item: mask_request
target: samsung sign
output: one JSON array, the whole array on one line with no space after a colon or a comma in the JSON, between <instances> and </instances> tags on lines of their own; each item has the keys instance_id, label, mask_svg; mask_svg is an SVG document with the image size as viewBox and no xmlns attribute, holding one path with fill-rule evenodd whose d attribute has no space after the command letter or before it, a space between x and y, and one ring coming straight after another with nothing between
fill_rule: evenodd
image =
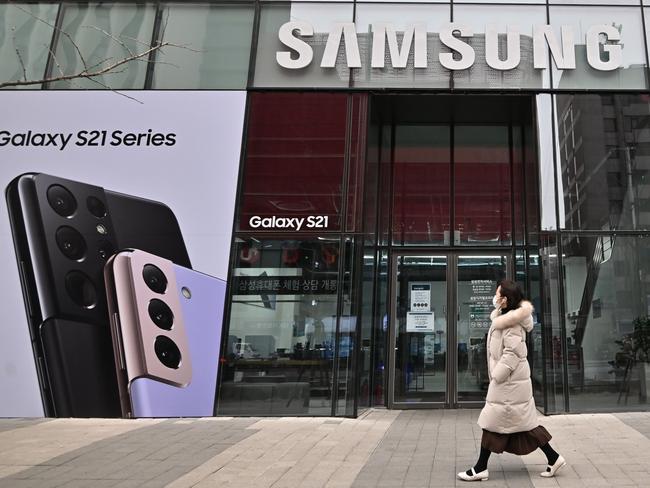
<instances>
[{"instance_id":1,"label":"samsung sign","mask_svg":"<svg viewBox=\"0 0 650 488\"><path fill-rule=\"evenodd\" d=\"M372 35L371 68L384 68L387 44L392 68L405 68L412 49L415 68L427 68L427 29L424 23L411 24L403 32L401 47L398 41L397 32L391 23L376 23L371 26ZM562 25L559 36L551 25L536 25L533 30L533 55L534 69L547 69L549 51L558 70L576 69L575 47L576 41L573 26ZM600 71L612 71L621 67L623 46L617 43L622 38L619 30L614 25L592 25L587 31L584 39L578 40L586 46L587 63L593 68ZM280 42L292 51L276 51L277 64L288 69L302 69L311 65L314 55L313 48L302 39L314 36L314 28L310 23L302 21L286 22L281 26L278 34ZM453 52L439 52L438 59L442 67L452 70L466 70L474 64L476 57L475 49L464 40L474 37L474 31L470 26L458 23L449 23L440 28L439 41ZM517 68L521 60L521 35L518 26L508 26L505 34L507 50L504 56L499 55L499 32L496 25L487 25L485 31L485 63L495 70L505 71ZM320 64L320 68L334 68L342 41L345 46L345 60L348 68L361 68L361 59L355 23L335 23L330 30Z\"/></svg>"}]
</instances>

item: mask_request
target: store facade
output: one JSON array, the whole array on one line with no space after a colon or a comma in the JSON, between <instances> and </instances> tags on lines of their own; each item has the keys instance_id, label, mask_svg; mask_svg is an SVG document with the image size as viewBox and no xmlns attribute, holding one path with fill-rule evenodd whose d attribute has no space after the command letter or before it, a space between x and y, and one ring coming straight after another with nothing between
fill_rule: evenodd
<instances>
[{"instance_id":1,"label":"store facade","mask_svg":"<svg viewBox=\"0 0 650 488\"><path fill-rule=\"evenodd\" d=\"M535 328L527 338L536 402L544 413L648 410L650 288L650 87L648 77L648 26L650 8L635 0L554 1L528 0L524 2L296 2L32 4L13 14L25 27L17 42L30 43L41 73L52 73L73 47L67 41L92 42L106 55L105 39L81 27L90 21L108 32L168 40L197 47L192 52L167 50L111 82L114 89L178 89L247 90L247 97L224 322L217 414L356 416L366 408L457 408L481 406L486 390L485 342L494 287L501 277L518 280L535 307ZM0 42L10 70L21 70L7 42ZM50 38L54 46L44 54L34 46ZM60 82L38 88L80 88ZM0 12L8 19L10 4L0 4ZM57 28L33 20L35 12ZM83 80L81 88L97 88Z\"/></svg>"}]
</instances>

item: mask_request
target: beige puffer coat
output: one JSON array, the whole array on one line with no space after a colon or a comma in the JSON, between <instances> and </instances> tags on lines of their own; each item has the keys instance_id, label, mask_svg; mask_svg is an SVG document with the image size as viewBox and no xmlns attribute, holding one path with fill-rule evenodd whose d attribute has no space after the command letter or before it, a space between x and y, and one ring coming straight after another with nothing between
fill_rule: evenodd
<instances>
[{"instance_id":1,"label":"beige puffer coat","mask_svg":"<svg viewBox=\"0 0 650 488\"><path fill-rule=\"evenodd\" d=\"M511 433L528 431L538 426L537 413L534 400L525 340L525 331L529 332L533 329L532 304L527 301L522 301L520 307L503 314L498 310L494 310L491 315L492 323L488 333L487 342L488 373L490 381L485 405L478 419L479 426L489 431L499 433Z\"/></svg>"}]
</instances>

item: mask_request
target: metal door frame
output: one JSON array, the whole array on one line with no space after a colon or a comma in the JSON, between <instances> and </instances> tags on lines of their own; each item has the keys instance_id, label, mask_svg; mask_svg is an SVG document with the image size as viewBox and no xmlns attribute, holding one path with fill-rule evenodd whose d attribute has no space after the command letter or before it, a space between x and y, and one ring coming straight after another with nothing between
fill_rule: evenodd
<instances>
[{"instance_id":1,"label":"metal door frame","mask_svg":"<svg viewBox=\"0 0 650 488\"><path fill-rule=\"evenodd\" d=\"M458 356L457 352L458 328L458 316L457 297L458 275L457 270L459 257L500 255L507 257L506 268L506 277L511 279L514 275L514 262L515 254L511 248L451 249L428 248L393 248L390 255L389 306L389 315L388 326L389 330L388 363L388 392L387 405L389 409L450 408L448 409L483 407L484 401L458 401L457 375ZM447 351L445 362L447 380L446 385L444 402L420 402L416 403L398 402L394 401L395 385L396 343L397 272L398 258L404 256L427 256L446 257L447 261L446 277L447 281L446 319L447 325ZM454 312L452 317L450 311Z\"/></svg>"}]
</instances>

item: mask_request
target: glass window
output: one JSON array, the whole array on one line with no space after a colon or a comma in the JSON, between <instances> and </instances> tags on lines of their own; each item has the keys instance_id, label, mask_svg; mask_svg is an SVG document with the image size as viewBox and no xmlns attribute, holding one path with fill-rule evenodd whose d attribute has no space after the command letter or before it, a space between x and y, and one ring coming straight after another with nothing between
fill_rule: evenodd
<instances>
[{"instance_id":1,"label":"glass window","mask_svg":"<svg viewBox=\"0 0 650 488\"><path fill-rule=\"evenodd\" d=\"M408 3L412 4L417 3L450 3L450 0L356 0L357 3L374 3L378 4L385 3L397 3L395 4L404 3Z\"/></svg>"},{"instance_id":2,"label":"glass window","mask_svg":"<svg viewBox=\"0 0 650 488\"><path fill-rule=\"evenodd\" d=\"M528 256L528 268L521 271L526 275L517 279L522 281L528 280L528 289L527 294L535 310L533 315L534 323L533 331L527 335L528 357L531 368L531 376L536 404L540 408L545 407L544 394L544 366L543 333L541 319L542 319L541 276L540 268L541 266L540 257L538 248L533 248L520 258L524 259Z\"/></svg>"},{"instance_id":3,"label":"glass window","mask_svg":"<svg viewBox=\"0 0 650 488\"><path fill-rule=\"evenodd\" d=\"M5 4L0 6L0 64L1 68L0 83L12 81L39 80L44 78L47 60L58 9L58 5L36 4ZM41 88L41 83L15 88L29 88L36 89Z\"/></svg>"},{"instance_id":4,"label":"glass window","mask_svg":"<svg viewBox=\"0 0 650 488\"><path fill-rule=\"evenodd\" d=\"M587 4L592 5L596 4L609 5L639 5L641 0L549 0L549 4Z\"/></svg>"},{"instance_id":5,"label":"glass window","mask_svg":"<svg viewBox=\"0 0 650 488\"><path fill-rule=\"evenodd\" d=\"M648 314L650 303L649 284L650 258L648 237L634 237L610 235L592 236L566 235L564 239L563 264L565 278L564 291L567 330L566 337L571 411L615 410L646 409L648 389L650 385L650 321Z\"/></svg>"},{"instance_id":6,"label":"glass window","mask_svg":"<svg viewBox=\"0 0 650 488\"><path fill-rule=\"evenodd\" d=\"M310 2L319 3L351 3L355 1L353 0L298 0L299 2L304 3ZM266 2L276 2L279 0L261 0L259 1Z\"/></svg>"},{"instance_id":7,"label":"glass window","mask_svg":"<svg viewBox=\"0 0 650 488\"><path fill-rule=\"evenodd\" d=\"M371 111L368 125L366 142L367 146L365 157L365 166L363 200L363 213L364 217L361 230L363 231L366 245L376 245L378 234L378 213L380 204L379 199L380 161L382 136L382 130L381 123L378 119L374 111ZM370 108L374 107L374 98L370 98Z\"/></svg>"},{"instance_id":8,"label":"glass window","mask_svg":"<svg viewBox=\"0 0 650 488\"><path fill-rule=\"evenodd\" d=\"M354 272L354 264L356 259L354 243L351 238L344 238L343 253L340 258L343 262L343 273L340 282L342 300L340 314L336 328L336 336L334 353L335 357L336 379L337 388L332 392L337 402L335 416L355 416L356 395L358 394L356 387L357 382L363 378L363 373L360 367L361 363L357 361L358 341L357 329L362 329L358 323L359 313L358 311L362 303L356 287L357 276Z\"/></svg>"},{"instance_id":9,"label":"glass window","mask_svg":"<svg viewBox=\"0 0 650 488\"><path fill-rule=\"evenodd\" d=\"M347 193L347 207L346 232L363 231L363 198L366 146L366 137L368 133L367 121L368 113L368 94L352 94L349 100L352 110L348 134L349 142L349 169Z\"/></svg>"},{"instance_id":10,"label":"glass window","mask_svg":"<svg viewBox=\"0 0 650 488\"><path fill-rule=\"evenodd\" d=\"M649 53L650 51L650 8L646 8L648 7L642 9L644 19L646 39L646 49ZM650 5L650 0L643 0L644 5Z\"/></svg>"},{"instance_id":11,"label":"glass window","mask_svg":"<svg viewBox=\"0 0 650 488\"><path fill-rule=\"evenodd\" d=\"M521 198L524 202L524 216L525 222L524 235L523 239L526 244L538 246L539 242L540 226L541 222L540 213L541 192L539 175L540 159L540 154L536 124L536 104L532 99L529 107L531 111L529 117L523 121L522 137L523 171L523 175L522 190L523 194ZM515 180L515 192L518 192L518 187ZM515 206L515 215L517 215L517 209ZM518 236L518 241L522 239Z\"/></svg>"},{"instance_id":12,"label":"glass window","mask_svg":"<svg viewBox=\"0 0 650 488\"><path fill-rule=\"evenodd\" d=\"M372 389L373 365L372 351L373 325L375 322L375 315L374 310L375 302L374 297L377 266L377 253L374 247L366 246L363 250L363 259L361 271L361 290L360 309L361 325L360 330L359 367L358 371L359 379L359 389L358 402L359 408L371 407Z\"/></svg>"},{"instance_id":13,"label":"glass window","mask_svg":"<svg viewBox=\"0 0 650 488\"><path fill-rule=\"evenodd\" d=\"M451 127L446 124L417 124L405 122L394 127L393 208L392 212L393 242L397 244L449 243L450 215L450 195Z\"/></svg>"},{"instance_id":14,"label":"glass window","mask_svg":"<svg viewBox=\"0 0 650 488\"><path fill-rule=\"evenodd\" d=\"M341 230L342 193L346 145L346 121L348 96L344 94L320 93L252 93L250 97L250 107L239 224L240 229L249 229L283 231L303 231ZM299 222L292 219L304 219Z\"/></svg>"},{"instance_id":15,"label":"glass window","mask_svg":"<svg viewBox=\"0 0 650 488\"><path fill-rule=\"evenodd\" d=\"M574 230L612 230L616 229L637 230L650 228L650 214L646 211L650 197L650 184L645 173L650 151L650 100L647 95L629 94L618 94L610 97L613 105L604 105L602 97L598 95L555 95L558 138L558 180L559 194L565 196L559 200L561 227ZM635 128L624 132L625 121L631 117L639 117ZM613 112L614 118L605 118L605 111Z\"/></svg>"},{"instance_id":16,"label":"glass window","mask_svg":"<svg viewBox=\"0 0 650 488\"><path fill-rule=\"evenodd\" d=\"M346 52L352 48L341 40L335 58L336 62L335 67L321 68L321 64L330 31L338 23L351 23L353 19L353 3L343 4L328 3L324 4L308 3L274 4L263 4L261 8L257 46L254 83L255 87L349 87L350 70L345 61ZM280 42L279 33L281 26L289 22L306 22L313 30L313 36L299 36L300 42L310 46L305 50L313 53L313 58L307 66L295 69L285 68L278 63L275 55L279 52L289 52L292 59L298 59L297 52ZM304 52L301 59L307 59Z\"/></svg>"},{"instance_id":17,"label":"glass window","mask_svg":"<svg viewBox=\"0 0 650 488\"><path fill-rule=\"evenodd\" d=\"M388 250L382 249L379 253L378 280L376 287L376 298L375 315L373 319L374 327L373 356L373 388L371 405L386 406L388 384L388 371L387 362L389 347L388 319L389 307L389 298L388 294L389 286L388 282L389 266Z\"/></svg>"},{"instance_id":18,"label":"glass window","mask_svg":"<svg viewBox=\"0 0 650 488\"><path fill-rule=\"evenodd\" d=\"M450 20L450 7L446 5L410 5L358 4L355 17L362 61L361 68L353 70L353 87L402 87L449 88L449 71L440 64L438 56L441 49L439 37L439 27ZM373 32L378 30L379 23L390 23L394 31L387 30L383 37L384 45L384 53L379 55L385 67L373 67L372 57L375 46L373 39ZM426 32L422 38L426 35L426 58L418 41L418 34L412 29L416 22L426 24ZM408 53L404 50L404 39L406 31L413 34L410 39L410 49ZM415 67L416 57L421 58L419 62L424 63L425 67ZM393 41L397 49L392 56L390 46ZM405 67L393 67L400 62Z\"/></svg>"},{"instance_id":19,"label":"glass window","mask_svg":"<svg viewBox=\"0 0 650 488\"><path fill-rule=\"evenodd\" d=\"M540 346L539 342L543 341L543 347L546 375L545 382L546 396L545 413L565 412L564 380L564 367L563 360L566 348L562 345L564 334L560 311L560 301L558 247L556 232L543 232L541 238L540 255L543 280L541 284L543 301L543 306L537 309L543 311L543 316L536 318L541 321L541 329L534 328L532 340L537 342L536 351Z\"/></svg>"},{"instance_id":20,"label":"glass window","mask_svg":"<svg viewBox=\"0 0 650 488\"><path fill-rule=\"evenodd\" d=\"M479 4L483 3L490 4L509 4L509 6L504 8L504 10L507 9L512 8L513 4L545 4L547 0L453 0L454 4L470 3Z\"/></svg>"},{"instance_id":21,"label":"glass window","mask_svg":"<svg viewBox=\"0 0 650 488\"><path fill-rule=\"evenodd\" d=\"M370 158L378 158L377 163L371 159L368 174L375 174L374 181L378 181L376 192L366 193L366 198L377 198L378 236L380 245L387 244L391 238L395 245L414 244L449 244L451 215L450 211L451 129L449 119L451 101L448 97L399 95L380 95L372 98L371 127L376 133L371 139L374 149L368 153ZM372 219L376 216L371 213L365 219Z\"/></svg>"},{"instance_id":22,"label":"glass window","mask_svg":"<svg viewBox=\"0 0 650 488\"><path fill-rule=\"evenodd\" d=\"M606 132L612 133L616 132L617 128L616 127L616 120L612 118L607 118L603 119L603 130Z\"/></svg>"},{"instance_id":23,"label":"glass window","mask_svg":"<svg viewBox=\"0 0 650 488\"><path fill-rule=\"evenodd\" d=\"M553 149L554 145L553 134L553 115L552 96L547 94L541 94L536 96L536 114L539 154L539 180L541 187L539 190L541 198L541 230L545 231L557 229L557 223L555 201L555 170Z\"/></svg>"},{"instance_id":24,"label":"glass window","mask_svg":"<svg viewBox=\"0 0 650 488\"><path fill-rule=\"evenodd\" d=\"M513 214L514 219L513 224L513 238L516 244L522 245L526 243L525 222L527 206L525 188L526 190L526 158L526 148L524 144L531 143L524 138L524 125L519 126L514 126L511 128L512 152L512 191L514 199Z\"/></svg>"},{"instance_id":25,"label":"glass window","mask_svg":"<svg viewBox=\"0 0 650 488\"><path fill-rule=\"evenodd\" d=\"M224 363L217 410L219 415L331 415L333 375L338 304L337 294L341 285L338 277L340 246L338 239L320 237L309 240L293 240L235 239L235 263L230 282L232 297L229 323L225 332L226 339ZM340 358L351 361L352 348L351 331L356 331L356 319L350 315L342 315L340 327L345 339L338 345ZM344 396L349 386L340 370L339 376Z\"/></svg>"},{"instance_id":26,"label":"glass window","mask_svg":"<svg viewBox=\"0 0 650 488\"><path fill-rule=\"evenodd\" d=\"M388 121L383 120L379 122L381 134L379 144L380 161L378 167L379 174L378 197L379 202L378 223L379 228L377 241L381 245L388 245L391 240L391 226L393 197L390 190L393 180L393 138L392 140L393 127L392 123Z\"/></svg>"},{"instance_id":27,"label":"glass window","mask_svg":"<svg viewBox=\"0 0 650 488\"><path fill-rule=\"evenodd\" d=\"M508 125L456 125L454 133L454 185L455 189L454 206L454 240L455 244L480 245L497 245L510 244L512 237L510 147Z\"/></svg>"},{"instance_id":28,"label":"glass window","mask_svg":"<svg viewBox=\"0 0 650 488\"><path fill-rule=\"evenodd\" d=\"M499 6L459 5L454 7L454 22L467 24L474 29L474 36L466 41L475 49L476 61L469 69L453 72L453 83L455 88L550 88L550 79L549 70L535 69L533 59L533 26L546 24L546 8L541 6ZM518 64L514 69L498 70L490 67L486 59L486 43L490 40L486 34L486 27L489 23L495 25L498 33L497 43L499 60L516 59L517 53L521 57ZM519 26L520 32L518 47L511 52L507 46L507 26Z\"/></svg>"},{"instance_id":29,"label":"glass window","mask_svg":"<svg viewBox=\"0 0 650 488\"><path fill-rule=\"evenodd\" d=\"M550 8L550 20L559 41L561 25L571 26L574 32L576 69L558 70L553 62L553 87L563 89L586 88L603 89L646 89L645 69L646 57L642 20L638 8L629 8L621 7L614 9L603 7L564 7L556 6ZM619 33L621 40L617 42L622 48L621 67L610 71L600 71L593 68L588 64L586 38L587 31L594 25L602 25L613 26ZM611 53L605 53L602 43L599 48L599 57L602 62L610 59ZM603 33L600 38L601 44L604 40Z\"/></svg>"},{"instance_id":30,"label":"glass window","mask_svg":"<svg viewBox=\"0 0 650 488\"><path fill-rule=\"evenodd\" d=\"M536 172L536 157L530 154L531 146L524 134L526 125L531 123L531 99L524 97L499 97L386 95L373 98L371 124L378 132L379 141L373 138L374 146L380 157L380 164L371 166L372 171L379 171L380 229L390 228L394 245L507 245L512 242L513 227L523 237L524 213L524 158L529 158ZM517 185L514 195L516 225L513 226L512 184ZM531 215L535 214L538 203L532 202ZM379 230L381 244L384 240L383 231ZM452 204L452 180L454 195Z\"/></svg>"},{"instance_id":31,"label":"glass window","mask_svg":"<svg viewBox=\"0 0 650 488\"><path fill-rule=\"evenodd\" d=\"M152 88L209 88L244 89L247 84L254 13L253 5L234 5L166 4L162 10L161 40L184 47L167 47L157 53Z\"/></svg>"},{"instance_id":32,"label":"glass window","mask_svg":"<svg viewBox=\"0 0 650 488\"><path fill-rule=\"evenodd\" d=\"M96 4L64 4L61 29L70 36L60 35L55 51L55 58L52 76L61 71L66 74L81 72L88 67L99 70L147 51L151 45L155 15L155 7L151 4L125 4L100 3ZM110 73L91 79L77 79L52 83L52 88L70 88L99 89L108 87L112 89L144 88L147 67L148 55L117 67Z\"/></svg>"}]
</instances>

